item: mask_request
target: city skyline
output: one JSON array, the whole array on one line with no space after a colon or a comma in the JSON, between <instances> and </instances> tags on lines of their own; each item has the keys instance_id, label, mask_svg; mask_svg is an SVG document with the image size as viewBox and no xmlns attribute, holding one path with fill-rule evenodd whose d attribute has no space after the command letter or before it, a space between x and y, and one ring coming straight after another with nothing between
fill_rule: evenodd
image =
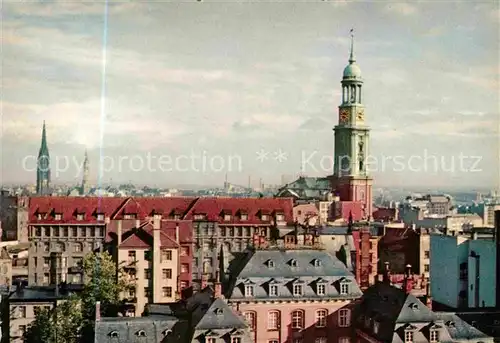
<instances>
[{"instance_id":1,"label":"city skyline","mask_svg":"<svg viewBox=\"0 0 500 343\"><path fill-rule=\"evenodd\" d=\"M103 47L104 4L5 4L3 19L4 84L1 162L1 182L34 182L36 174L23 164L27 157L36 155L40 144L42 121L46 121L53 183L82 180L77 165L83 161L84 151L88 149L91 182L98 180L99 156L114 161L111 169L103 174L101 183L110 180L157 184L221 184L228 173L233 183L245 185L249 175L278 184L282 175L326 176L332 174L327 156L333 156L333 127L338 123L342 70L348 64L349 30L354 26L356 56L363 75L367 123L372 128L371 153L377 167L373 171L374 185L406 185L498 187L499 176L498 133L498 6L493 3L366 3L348 2L252 3L242 4L212 3L208 0L201 3L125 3L109 5L106 48ZM193 167L187 161L193 154L223 161L216 168ZM415 156L421 159L436 157L438 167L412 169L409 162ZM106 116L101 116L103 50L106 54ZM159 159L167 155L168 168L159 171L146 167L148 155ZM124 157L143 161L144 168L119 167L118 161ZM69 161L71 166L59 172L55 169L58 157ZM404 168L396 168L395 157L401 157ZM465 165L459 156L470 158ZM308 156L312 162L304 165Z\"/></svg>"}]
</instances>

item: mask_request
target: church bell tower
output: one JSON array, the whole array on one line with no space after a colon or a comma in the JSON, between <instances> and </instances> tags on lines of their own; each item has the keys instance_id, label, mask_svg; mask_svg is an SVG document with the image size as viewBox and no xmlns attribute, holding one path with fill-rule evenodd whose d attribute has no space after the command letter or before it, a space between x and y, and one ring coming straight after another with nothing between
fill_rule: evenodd
<instances>
[{"instance_id":1,"label":"church bell tower","mask_svg":"<svg viewBox=\"0 0 500 343\"><path fill-rule=\"evenodd\" d=\"M365 121L365 109L363 103L363 80L361 76L361 70L357 64L354 52L354 37L351 29L351 43L349 63L344 69L341 83L342 89L342 101L339 107L339 121L334 130L335 139L334 167L332 178L332 190L339 196L341 201L358 201L364 203L364 212L367 219L372 215L372 189L373 179L369 176L366 164L369 148L369 129Z\"/></svg>"}]
</instances>

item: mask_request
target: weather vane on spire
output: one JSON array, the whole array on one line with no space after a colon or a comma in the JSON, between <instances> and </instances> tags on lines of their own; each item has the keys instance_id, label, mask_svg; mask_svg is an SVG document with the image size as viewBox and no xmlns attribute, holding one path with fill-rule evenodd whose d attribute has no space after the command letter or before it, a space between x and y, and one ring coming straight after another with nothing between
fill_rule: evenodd
<instances>
[{"instance_id":1,"label":"weather vane on spire","mask_svg":"<svg viewBox=\"0 0 500 343\"><path fill-rule=\"evenodd\" d=\"M354 28L351 28L350 32L351 40L351 44L350 55L349 62L351 63L355 62L354 51Z\"/></svg>"}]
</instances>

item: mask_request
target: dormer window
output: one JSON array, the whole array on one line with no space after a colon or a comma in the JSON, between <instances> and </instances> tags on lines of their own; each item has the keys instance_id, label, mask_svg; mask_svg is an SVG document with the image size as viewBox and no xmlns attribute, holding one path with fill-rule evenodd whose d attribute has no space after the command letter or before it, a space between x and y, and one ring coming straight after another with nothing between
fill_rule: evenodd
<instances>
[{"instance_id":1,"label":"dormer window","mask_svg":"<svg viewBox=\"0 0 500 343\"><path fill-rule=\"evenodd\" d=\"M224 214L224 221L230 221L231 219L231 215L229 214Z\"/></svg>"},{"instance_id":2,"label":"dormer window","mask_svg":"<svg viewBox=\"0 0 500 343\"><path fill-rule=\"evenodd\" d=\"M430 335L429 340L431 343L435 343L439 342L439 331L436 329L431 329L430 331Z\"/></svg>"},{"instance_id":3,"label":"dormer window","mask_svg":"<svg viewBox=\"0 0 500 343\"><path fill-rule=\"evenodd\" d=\"M62 218L62 214L58 213L54 214L54 219L57 220L61 220Z\"/></svg>"},{"instance_id":4,"label":"dormer window","mask_svg":"<svg viewBox=\"0 0 500 343\"><path fill-rule=\"evenodd\" d=\"M269 219L267 214L261 214L261 220L263 221L267 221Z\"/></svg>"},{"instance_id":5,"label":"dormer window","mask_svg":"<svg viewBox=\"0 0 500 343\"><path fill-rule=\"evenodd\" d=\"M276 221L284 221L284 214L278 213L280 214L276 214Z\"/></svg>"},{"instance_id":6,"label":"dormer window","mask_svg":"<svg viewBox=\"0 0 500 343\"><path fill-rule=\"evenodd\" d=\"M313 259L315 260L312 260L312 263L314 267L320 267L321 265L321 260L317 259Z\"/></svg>"},{"instance_id":7,"label":"dormer window","mask_svg":"<svg viewBox=\"0 0 500 343\"><path fill-rule=\"evenodd\" d=\"M204 214L195 214L193 218L195 219L193 220L202 220L206 219L206 215Z\"/></svg>"},{"instance_id":8,"label":"dormer window","mask_svg":"<svg viewBox=\"0 0 500 343\"><path fill-rule=\"evenodd\" d=\"M145 331L143 330L138 330L140 331L136 332L136 335L139 337L145 337L147 336Z\"/></svg>"},{"instance_id":9,"label":"dormer window","mask_svg":"<svg viewBox=\"0 0 500 343\"><path fill-rule=\"evenodd\" d=\"M245 221L248 220L248 215L245 213L240 213L240 219L241 221Z\"/></svg>"},{"instance_id":10,"label":"dormer window","mask_svg":"<svg viewBox=\"0 0 500 343\"><path fill-rule=\"evenodd\" d=\"M124 214L123 219L136 219L136 214L128 213L129 214Z\"/></svg>"},{"instance_id":11,"label":"dormer window","mask_svg":"<svg viewBox=\"0 0 500 343\"><path fill-rule=\"evenodd\" d=\"M109 336L113 338L118 338L119 336L118 332L117 331L114 331L110 332Z\"/></svg>"},{"instance_id":12,"label":"dormer window","mask_svg":"<svg viewBox=\"0 0 500 343\"><path fill-rule=\"evenodd\" d=\"M219 308L216 308L214 311L215 314L217 315L221 315L223 314L223 310Z\"/></svg>"},{"instance_id":13,"label":"dormer window","mask_svg":"<svg viewBox=\"0 0 500 343\"><path fill-rule=\"evenodd\" d=\"M246 297L250 297L254 296L254 286L252 285L245 285L245 295Z\"/></svg>"},{"instance_id":14,"label":"dormer window","mask_svg":"<svg viewBox=\"0 0 500 343\"><path fill-rule=\"evenodd\" d=\"M414 338L414 331L413 333L412 329L407 329L405 332L404 337L405 335L405 343L412 343Z\"/></svg>"},{"instance_id":15,"label":"dormer window","mask_svg":"<svg viewBox=\"0 0 500 343\"><path fill-rule=\"evenodd\" d=\"M322 296L324 296L326 293L326 284L324 283L317 283L316 287L316 291L317 295Z\"/></svg>"},{"instance_id":16,"label":"dormer window","mask_svg":"<svg viewBox=\"0 0 500 343\"><path fill-rule=\"evenodd\" d=\"M350 293L349 290L350 282L347 280L342 280L340 283L340 294L342 295L346 295Z\"/></svg>"},{"instance_id":17,"label":"dormer window","mask_svg":"<svg viewBox=\"0 0 500 343\"><path fill-rule=\"evenodd\" d=\"M278 285L272 284L270 285L269 286L269 296L277 296L278 294Z\"/></svg>"},{"instance_id":18,"label":"dormer window","mask_svg":"<svg viewBox=\"0 0 500 343\"><path fill-rule=\"evenodd\" d=\"M267 267L271 269L273 269L275 266L275 264L273 260L268 260L267 263Z\"/></svg>"},{"instance_id":19,"label":"dormer window","mask_svg":"<svg viewBox=\"0 0 500 343\"><path fill-rule=\"evenodd\" d=\"M415 303L411 303L409 307L413 310L418 310L419 308L417 304Z\"/></svg>"},{"instance_id":20,"label":"dormer window","mask_svg":"<svg viewBox=\"0 0 500 343\"><path fill-rule=\"evenodd\" d=\"M161 220L162 219L162 215L158 213L156 213L153 215L153 219L160 219Z\"/></svg>"},{"instance_id":21,"label":"dormer window","mask_svg":"<svg viewBox=\"0 0 500 343\"><path fill-rule=\"evenodd\" d=\"M84 214L82 213L77 213L76 218L78 221L83 221L84 219Z\"/></svg>"},{"instance_id":22,"label":"dormer window","mask_svg":"<svg viewBox=\"0 0 500 343\"><path fill-rule=\"evenodd\" d=\"M103 221L104 219L104 214L98 213L97 216L97 220L99 221Z\"/></svg>"},{"instance_id":23,"label":"dormer window","mask_svg":"<svg viewBox=\"0 0 500 343\"><path fill-rule=\"evenodd\" d=\"M303 288L303 284L302 284L297 283L293 284L293 296L302 296L303 294L304 289Z\"/></svg>"},{"instance_id":24,"label":"dormer window","mask_svg":"<svg viewBox=\"0 0 500 343\"><path fill-rule=\"evenodd\" d=\"M298 263L297 260L293 259L292 258L289 262L289 264L290 266L296 268L294 267L298 267Z\"/></svg>"}]
</instances>

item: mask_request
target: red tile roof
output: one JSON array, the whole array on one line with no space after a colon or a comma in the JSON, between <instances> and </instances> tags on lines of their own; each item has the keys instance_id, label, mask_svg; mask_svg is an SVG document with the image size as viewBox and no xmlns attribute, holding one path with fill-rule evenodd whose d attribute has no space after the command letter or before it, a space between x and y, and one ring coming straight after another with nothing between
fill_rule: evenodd
<instances>
[{"instance_id":1,"label":"red tile roof","mask_svg":"<svg viewBox=\"0 0 500 343\"><path fill-rule=\"evenodd\" d=\"M173 218L174 214L186 220L193 220L195 214L206 214L207 220L230 224L244 224L248 225L270 223L271 218L267 220L261 220L261 214L283 214L285 223L293 223L293 198L206 198L184 197L166 197L160 198L152 197L136 198L98 197L34 197L30 199L29 216L30 223L50 223L55 222L55 214L62 214L62 219L57 223L97 223L97 214L103 214L105 218L118 219L124 219L124 214L135 214L137 220L143 221L151 217L154 213L161 213L164 218ZM225 221L223 216L226 212L231 214L231 220ZM77 220L77 214L84 214L84 220ZM110 223L108 227L111 231L116 230L115 225ZM37 214L47 214L44 218L38 220ZM248 216L247 220L241 220L240 213ZM134 219L128 228L129 229L137 225ZM123 226L122 233L126 230Z\"/></svg>"},{"instance_id":2,"label":"red tile roof","mask_svg":"<svg viewBox=\"0 0 500 343\"><path fill-rule=\"evenodd\" d=\"M145 223L147 224L137 229L130 232L130 236L123 240L119 247L120 248L148 248L153 246L153 238L154 236L152 223ZM174 249L179 247L179 244L167 235L167 233L160 229L160 246L163 248L170 248Z\"/></svg>"},{"instance_id":3,"label":"red tile roof","mask_svg":"<svg viewBox=\"0 0 500 343\"><path fill-rule=\"evenodd\" d=\"M285 223L293 223L293 198L206 198L198 199L183 218L189 220L194 220L196 214L202 214L206 216L206 220L211 221L216 221L220 223L231 224L242 224L246 225L257 224L270 223L270 220L262 220L260 214L283 214ZM223 214L231 214L230 220L226 221ZM247 220L241 220L240 214L247 214Z\"/></svg>"},{"instance_id":4,"label":"red tile roof","mask_svg":"<svg viewBox=\"0 0 500 343\"><path fill-rule=\"evenodd\" d=\"M67 224L84 222L87 223L98 223L97 218L97 214L102 214L106 217L111 216L121 204L125 202L125 198L103 197L31 197L29 203L29 222L46 222L69 223ZM37 220L37 214L47 215L45 219ZM77 214L84 214L82 222L77 220ZM61 214L61 220L55 220L55 214ZM102 223L104 221L98 221Z\"/></svg>"}]
</instances>

